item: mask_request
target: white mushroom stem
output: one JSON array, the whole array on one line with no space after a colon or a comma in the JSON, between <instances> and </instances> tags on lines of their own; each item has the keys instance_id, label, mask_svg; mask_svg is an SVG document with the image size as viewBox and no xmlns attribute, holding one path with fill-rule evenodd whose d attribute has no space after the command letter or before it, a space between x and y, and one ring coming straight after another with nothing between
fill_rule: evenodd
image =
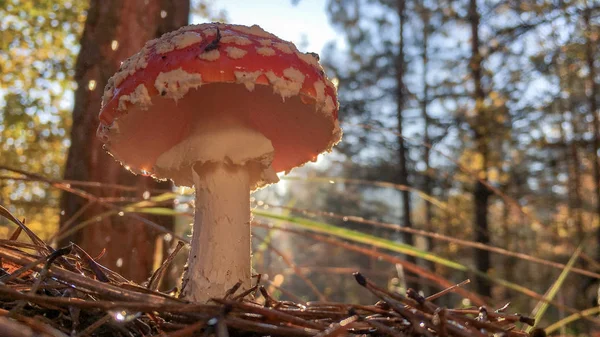
<instances>
[{"instance_id":1,"label":"white mushroom stem","mask_svg":"<svg viewBox=\"0 0 600 337\"><path fill-rule=\"evenodd\" d=\"M195 164L193 175L196 192L195 203L195 216L192 239L187 268L183 278L183 296L190 301L203 302L213 297L221 297L239 281L242 281L242 289L248 289L251 285L251 270L250 203L249 199L251 173L248 165L240 165L220 163Z\"/></svg>"},{"instance_id":2,"label":"white mushroom stem","mask_svg":"<svg viewBox=\"0 0 600 337\"><path fill-rule=\"evenodd\" d=\"M279 181L271 165L275 152L270 140L261 133L247 126L237 118L223 117L224 113L215 118L195 122L188 137L158 157L154 171L163 176L170 176L176 184L187 186L194 185L196 190L195 211L195 219L187 268L184 274L182 286L182 297L190 301L205 302L214 297L220 298L239 281L243 281L241 291L250 288L251 266L250 223L250 192L258 188Z\"/></svg>"}]
</instances>

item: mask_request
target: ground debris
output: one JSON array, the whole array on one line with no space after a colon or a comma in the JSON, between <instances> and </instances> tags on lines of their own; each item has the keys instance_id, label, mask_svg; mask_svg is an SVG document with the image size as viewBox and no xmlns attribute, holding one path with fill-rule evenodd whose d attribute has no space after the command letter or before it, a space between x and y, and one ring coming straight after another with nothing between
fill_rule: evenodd
<instances>
[{"instance_id":1,"label":"ground debris","mask_svg":"<svg viewBox=\"0 0 600 337\"><path fill-rule=\"evenodd\" d=\"M532 318L505 313L506 308L495 310L484 307L450 309L435 305L434 300L462 284L425 298L411 288L403 295L378 286L360 273L354 273L356 282L381 300L371 305L361 305L323 301L301 303L276 300L260 283L260 275L253 289L242 292L236 287L208 304L189 303L169 293L157 291L157 282L173 259L169 257L146 284L136 284L99 264L80 247L73 245L54 250L38 238L21 222L14 220L30 238L33 244L16 241L18 233L7 240L0 240L0 336L17 337L149 336L185 337L190 336L319 336L323 337L342 336L481 336L529 337L519 328L534 323Z\"/></svg>"}]
</instances>

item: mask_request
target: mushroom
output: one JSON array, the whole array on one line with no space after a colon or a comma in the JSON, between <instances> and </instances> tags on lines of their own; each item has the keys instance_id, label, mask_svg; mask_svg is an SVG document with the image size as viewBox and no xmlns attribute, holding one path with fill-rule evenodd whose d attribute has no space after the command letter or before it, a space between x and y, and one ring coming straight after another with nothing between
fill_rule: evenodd
<instances>
[{"instance_id":1,"label":"mushroom","mask_svg":"<svg viewBox=\"0 0 600 337\"><path fill-rule=\"evenodd\" d=\"M315 161L319 154L332 148L341 138L342 133L337 119L338 107L336 88L326 76L316 54L299 52L293 44L283 40L255 25L251 27L218 23L184 26L147 43L140 52L126 60L116 74L110 78L104 92L97 133L107 151L133 173L152 176L158 179L172 179L177 186L195 186L195 214L191 246L182 284L182 297L190 301L203 302L222 295L240 280L244 289L251 288L250 192L279 180L276 172L286 172L309 161Z\"/></svg>"}]
</instances>

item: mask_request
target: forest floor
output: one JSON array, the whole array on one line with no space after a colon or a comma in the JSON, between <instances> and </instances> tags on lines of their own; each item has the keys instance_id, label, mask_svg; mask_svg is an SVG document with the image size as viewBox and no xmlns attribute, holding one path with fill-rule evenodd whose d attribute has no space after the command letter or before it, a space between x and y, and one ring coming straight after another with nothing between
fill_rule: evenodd
<instances>
[{"instance_id":1,"label":"forest floor","mask_svg":"<svg viewBox=\"0 0 600 337\"><path fill-rule=\"evenodd\" d=\"M1 215L19 226L9 239L0 239L0 336L17 337L51 336L55 337L80 336L169 336L173 337L196 336L339 336L351 335L372 336L499 336L513 337L546 336L542 329L538 329L528 333L520 329L535 323L532 318L506 312L506 307L495 310L484 307L450 309L435 305L435 299L454 291L460 284L425 298L412 288L404 294L389 291L373 283L358 272L353 275L358 284L381 300L369 305L328 302L313 302L299 303L274 299L260 283L261 275L256 275L256 285L247 291L239 291L235 286L222 297L207 304L192 304L178 298L172 293L164 293L156 290L175 253L168 257L146 284L137 284L99 264L82 249L75 244L54 250L5 209L0 207ZM29 243L18 239L21 234L27 235Z\"/></svg>"}]
</instances>

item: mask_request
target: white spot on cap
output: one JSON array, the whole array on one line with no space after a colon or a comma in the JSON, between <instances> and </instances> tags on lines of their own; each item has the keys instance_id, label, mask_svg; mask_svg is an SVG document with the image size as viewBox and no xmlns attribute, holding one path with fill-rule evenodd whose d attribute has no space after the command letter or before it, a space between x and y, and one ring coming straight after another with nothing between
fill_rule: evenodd
<instances>
[{"instance_id":1,"label":"white spot on cap","mask_svg":"<svg viewBox=\"0 0 600 337\"><path fill-rule=\"evenodd\" d=\"M208 61L214 61L220 58L220 53L217 49L213 49L213 50L206 52L203 53L198 55L198 58Z\"/></svg>"},{"instance_id":2,"label":"white spot on cap","mask_svg":"<svg viewBox=\"0 0 600 337\"><path fill-rule=\"evenodd\" d=\"M308 53L304 54L306 53L296 52L297 56L303 61L317 68L322 69L321 64L320 66L318 59L312 54Z\"/></svg>"},{"instance_id":3,"label":"white spot on cap","mask_svg":"<svg viewBox=\"0 0 600 337\"><path fill-rule=\"evenodd\" d=\"M198 43L202 41L202 36L198 33L190 31L186 32L184 32L173 37L172 42L175 46L175 49L182 49L191 45L194 44Z\"/></svg>"},{"instance_id":4,"label":"white spot on cap","mask_svg":"<svg viewBox=\"0 0 600 337\"><path fill-rule=\"evenodd\" d=\"M257 78L262 74L262 71L248 72L234 71L234 74L238 83L244 84L247 89L247 90L252 91L254 90Z\"/></svg>"},{"instance_id":5,"label":"white spot on cap","mask_svg":"<svg viewBox=\"0 0 600 337\"><path fill-rule=\"evenodd\" d=\"M289 43L279 42L278 42L274 44L274 47L280 51L287 54L292 54L294 51L290 45Z\"/></svg>"},{"instance_id":6,"label":"white spot on cap","mask_svg":"<svg viewBox=\"0 0 600 337\"><path fill-rule=\"evenodd\" d=\"M274 56L276 53L274 49L269 47L260 47L256 48L258 54L265 56Z\"/></svg>"},{"instance_id":7,"label":"white spot on cap","mask_svg":"<svg viewBox=\"0 0 600 337\"><path fill-rule=\"evenodd\" d=\"M267 46L265 47L271 46L272 42L272 40L268 39L260 39L259 42L262 46Z\"/></svg>"},{"instance_id":8,"label":"white spot on cap","mask_svg":"<svg viewBox=\"0 0 600 337\"><path fill-rule=\"evenodd\" d=\"M225 44L229 44L229 43L238 45L243 46L247 45L252 44L252 41L246 37L233 35L229 35L221 38L220 42Z\"/></svg>"},{"instance_id":9,"label":"white spot on cap","mask_svg":"<svg viewBox=\"0 0 600 337\"><path fill-rule=\"evenodd\" d=\"M191 88L198 88L202 83L202 79L200 74L186 72L180 68L178 69L167 72L166 73L162 72L158 75L155 81L155 87L161 95L170 98L177 100L183 98Z\"/></svg>"},{"instance_id":10,"label":"white spot on cap","mask_svg":"<svg viewBox=\"0 0 600 337\"><path fill-rule=\"evenodd\" d=\"M123 95L119 97L118 110L124 110L127 108L126 103L128 102L132 104L138 105L142 110L146 110L151 104L152 106L151 98L149 94L145 85L140 83L133 92L128 95Z\"/></svg>"},{"instance_id":11,"label":"white spot on cap","mask_svg":"<svg viewBox=\"0 0 600 337\"><path fill-rule=\"evenodd\" d=\"M162 40L157 43L156 46L155 50L157 54L164 54L174 50L175 49L175 45L170 41L166 40Z\"/></svg>"},{"instance_id":12,"label":"white spot on cap","mask_svg":"<svg viewBox=\"0 0 600 337\"><path fill-rule=\"evenodd\" d=\"M89 91L93 91L96 87L96 81L94 80L90 80L88 83L88 89Z\"/></svg>"},{"instance_id":13,"label":"white spot on cap","mask_svg":"<svg viewBox=\"0 0 600 337\"><path fill-rule=\"evenodd\" d=\"M120 71L115 74L112 78L114 79L114 87L118 87L127 77L134 74L136 70L145 68L147 65L147 50L143 49L126 60L121 64Z\"/></svg>"},{"instance_id":14,"label":"white spot on cap","mask_svg":"<svg viewBox=\"0 0 600 337\"><path fill-rule=\"evenodd\" d=\"M272 34L267 32L257 25L254 25L250 27L242 26L234 26L234 29L240 32L251 35L264 38L277 38L276 36Z\"/></svg>"},{"instance_id":15,"label":"white spot on cap","mask_svg":"<svg viewBox=\"0 0 600 337\"><path fill-rule=\"evenodd\" d=\"M117 50L119 46L119 42L116 40L112 40L111 44L111 48L113 51Z\"/></svg>"},{"instance_id":16,"label":"white spot on cap","mask_svg":"<svg viewBox=\"0 0 600 337\"><path fill-rule=\"evenodd\" d=\"M317 80L313 85L315 89L316 95L317 104L324 104L325 96L325 85L322 80Z\"/></svg>"},{"instance_id":17,"label":"white spot on cap","mask_svg":"<svg viewBox=\"0 0 600 337\"><path fill-rule=\"evenodd\" d=\"M328 114L332 114L336 107L336 105L333 101L332 97L328 95L325 100L324 112Z\"/></svg>"},{"instance_id":18,"label":"white spot on cap","mask_svg":"<svg viewBox=\"0 0 600 337\"><path fill-rule=\"evenodd\" d=\"M198 30L205 25L199 24L192 24L190 25L184 26L178 29L178 31L184 32L187 31Z\"/></svg>"},{"instance_id":19,"label":"white spot on cap","mask_svg":"<svg viewBox=\"0 0 600 337\"><path fill-rule=\"evenodd\" d=\"M297 69L290 67L283 71L284 78L278 77L274 72L270 71L265 74L269 80L273 87L274 92L279 94L283 99L297 95L301 89L305 79L305 75Z\"/></svg>"},{"instance_id":20,"label":"white spot on cap","mask_svg":"<svg viewBox=\"0 0 600 337\"><path fill-rule=\"evenodd\" d=\"M247 51L246 50L231 46L230 46L225 49L227 53L227 56L233 59L239 59L246 55L247 53Z\"/></svg>"},{"instance_id":21,"label":"white spot on cap","mask_svg":"<svg viewBox=\"0 0 600 337\"><path fill-rule=\"evenodd\" d=\"M161 10L160 15L162 19L163 17L163 19L167 17L167 12L165 10Z\"/></svg>"},{"instance_id":22,"label":"white spot on cap","mask_svg":"<svg viewBox=\"0 0 600 337\"><path fill-rule=\"evenodd\" d=\"M305 76L302 72L295 68L291 67L284 69L283 74L285 77L293 81L298 83L303 84L304 80L305 80Z\"/></svg>"}]
</instances>

